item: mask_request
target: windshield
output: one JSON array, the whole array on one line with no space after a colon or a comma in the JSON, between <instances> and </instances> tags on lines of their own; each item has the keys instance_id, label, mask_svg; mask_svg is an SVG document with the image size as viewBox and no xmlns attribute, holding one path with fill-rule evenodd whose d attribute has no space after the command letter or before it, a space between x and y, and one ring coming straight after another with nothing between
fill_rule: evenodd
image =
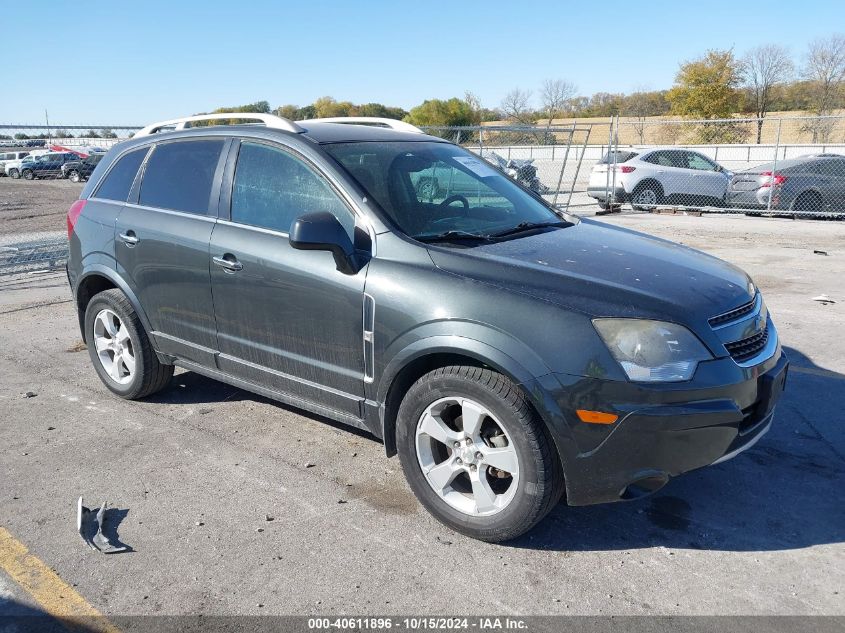
<instances>
[{"instance_id":1,"label":"windshield","mask_svg":"<svg viewBox=\"0 0 845 633\"><path fill-rule=\"evenodd\" d=\"M521 226L561 222L561 218L541 202L525 191L483 159L455 145L435 142L357 142L325 145L324 149L337 160L408 236L423 239L449 234L470 237L474 236L487 237Z\"/></svg>"}]
</instances>

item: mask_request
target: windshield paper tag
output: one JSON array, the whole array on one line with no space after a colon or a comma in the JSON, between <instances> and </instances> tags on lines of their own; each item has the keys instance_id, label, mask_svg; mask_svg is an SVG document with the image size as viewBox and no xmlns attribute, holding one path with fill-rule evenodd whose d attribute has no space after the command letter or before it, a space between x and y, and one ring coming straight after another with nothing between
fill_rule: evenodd
<instances>
[{"instance_id":1,"label":"windshield paper tag","mask_svg":"<svg viewBox=\"0 0 845 633\"><path fill-rule=\"evenodd\" d=\"M453 156L452 159L459 163L480 177L485 178L499 175L500 174L484 161L476 158L464 156Z\"/></svg>"}]
</instances>

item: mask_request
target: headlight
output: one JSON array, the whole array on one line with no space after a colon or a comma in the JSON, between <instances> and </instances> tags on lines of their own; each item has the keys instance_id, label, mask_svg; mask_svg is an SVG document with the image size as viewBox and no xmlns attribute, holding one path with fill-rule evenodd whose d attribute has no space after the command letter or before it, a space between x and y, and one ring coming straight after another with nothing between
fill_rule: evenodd
<instances>
[{"instance_id":1,"label":"headlight","mask_svg":"<svg viewBox=\"0 0 845 633\"><path fill-rule=\"evenodd\" d=\"M620 364L630 380L645 382L673 382L689 380L694 373L699 361L712 359L712 356L699 340L685 327L672 323L649 320L604 318L593 320L593 324L614 357Z\"/></svg>"}]
</instances>

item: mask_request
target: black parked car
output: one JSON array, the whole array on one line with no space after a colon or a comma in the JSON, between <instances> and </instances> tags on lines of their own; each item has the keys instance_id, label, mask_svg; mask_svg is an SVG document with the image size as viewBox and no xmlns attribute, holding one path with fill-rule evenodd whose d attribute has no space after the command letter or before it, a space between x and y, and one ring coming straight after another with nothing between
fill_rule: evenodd
<instances>
[{"instance_id":1,"label":"black parked car","mask_svg":"<svg viewBox=\"0 0 845 633\"><path fill-rule=\"evenodd\" d=\"M78 182L88 180L95 167L99 163L103 156L100 152L90 155L85 158L68 162L61 166L62 177L69 179L73 182Z\"/></svg>"},{"instance_id":2,"label":"black parked car","mask_svg":"<svg viewBox=\"0 0 845 633\"><path fill-rule=\"evenodd\" d=\"M731 458L755 443L769 430L789 365L762 297L745 272L715 258L664 240L555 212L537 195L462 148L400 122L383 121L384 127L314 121L294 123L268 115L220 114L153 124L108 152L68 212L69 280L91 361L105 386L123 398L142 398L166 388L176 365L371 432L399 457L412 491L433 515L456 530L490 542L514 538L532 527L565 495L567 504L580 505L636 498L658 490L676 475ZM414 185L415 175L435 170L445 198L433 202ZM266 124L183 128L199 118L254 119ZM452 193L449 182L473 180L475 194Z\"/></svg>"},{"instance_id":3,"label":"black parked car","mask_svg":"<svg viewBox=\"0 0 845 633\"><path fill-rule=\"evenodd\" d=\"M71 152L55 152L40 155L35 157L31 161L27 160L21 164L21 176L28 180L50 177L63 177L62 167L66 164L73 161L79 161L79 155Z\"/></svg>"}]
</instances>

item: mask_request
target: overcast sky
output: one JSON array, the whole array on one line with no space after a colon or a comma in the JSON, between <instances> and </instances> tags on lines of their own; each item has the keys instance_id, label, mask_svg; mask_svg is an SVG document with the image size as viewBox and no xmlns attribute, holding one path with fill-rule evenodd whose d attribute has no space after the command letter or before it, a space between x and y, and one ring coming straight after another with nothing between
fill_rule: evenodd
<instances>
[{"instance_id":1,"label":"overcast sky","mask_svg":"<svg viewBox=\"0 0 845 633\"><path fill-rule=\"evenodd\" d=\"M605 1L601 2L459 0L387 1L187 1L170 0L3 3L1 27L4 57L0 72L0 123L42 123L46 108L54 125L132 125L265 99L274 107L286 103L304 105L325 94L357 103L373 101L410 108L427 98L448 98L472 90L488 108L497 106L504 94L513 87L535 90L544 78L564 78L577 84L580 94L670 88L679 63L712 48L733 48L739 54L760 43L780 43L789 47L797 61L813 38L845 30L841 1L763 2Z\"/></svg>"}]
</instances>

